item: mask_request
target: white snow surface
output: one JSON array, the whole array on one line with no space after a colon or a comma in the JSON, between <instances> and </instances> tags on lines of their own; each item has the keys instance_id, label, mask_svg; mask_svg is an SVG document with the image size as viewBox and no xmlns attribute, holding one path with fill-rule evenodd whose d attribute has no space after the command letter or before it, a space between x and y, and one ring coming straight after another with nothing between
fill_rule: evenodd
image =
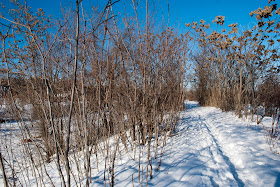
<instances>
[{"instance_id":1,"label":"white snow surface","mask_svg":"<svg viewBox=\"0 0 280 187\"><path fill-rule=\"evenodd\" d=\"M254 122L238 118L231 112L223 112L219 109L212 107L199 107L197 102L186 101L187 110L180 113L180 120L175 133L171 136L167 138L167 142L160 167L158 165L160 157L153 159L153 177L147 181L148 186L217 186L280 186L280 156L272 153L269 148L265 140L262 126L258 125ZM146 186L146 173L147 162L145 162L146 154L146 147L143 151L143 157L141 160L141 173L143 167L143 175L138 179L139 160L137 156L135 160L133 158L134 153L126 153L123 145L120 145L121 153L118 157L115 167L115 186ZM99 168L97 171L93 154L92 169L92 181L91 186L104 186L104 171L103 169L104 161L100 160ZM49 174L56 186L60 186L59 177L54 164L50 164L47 168ZM3 185L1 174L0 181L0 185ZM110 186L107 181L105 186ZM72 182L73 187L76 184ZM80 183L85 183L85 180Z\"/></svg>"}]
</instances>

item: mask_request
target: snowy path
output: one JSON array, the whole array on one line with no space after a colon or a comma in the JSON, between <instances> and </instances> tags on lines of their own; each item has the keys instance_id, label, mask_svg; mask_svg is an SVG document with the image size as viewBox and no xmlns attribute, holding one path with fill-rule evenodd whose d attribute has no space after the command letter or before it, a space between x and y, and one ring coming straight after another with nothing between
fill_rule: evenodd
<instances>
[{"instance_id":1,"label":"snowy path","mask_svg":"<svg viewBox=\"0 0 280 187\"><path fill-rule=\"evenodd\" d=\"M280 186L280 157L271 153L268 146L265 142L261 127L254 126L254 123L247 122L232 115L232 113L226 113L222 112L218 109L211 107L199 107L194 103L188 103L189 110L182 113L182 119L181 124L178 128L178 135L172 138L167 146L168 151L163 160L163 167L148 184L155 186Z\"/></svg>"}]
</instances>

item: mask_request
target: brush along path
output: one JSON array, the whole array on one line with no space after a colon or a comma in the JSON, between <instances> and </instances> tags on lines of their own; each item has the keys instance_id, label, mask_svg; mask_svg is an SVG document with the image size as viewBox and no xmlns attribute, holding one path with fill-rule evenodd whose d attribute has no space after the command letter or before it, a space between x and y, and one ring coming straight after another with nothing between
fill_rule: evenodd
<instances>
[{"instance_id":1,"label":"brush along path","mask_svg":"<svg viewBox=\"0 0 280 187\"><path fill-rule=\"evenodd\" d=\"M153 173L152 180L148 174L147 186L151 186L255 186L280 186L280 156L270 152L269 147L266 143L261 127L252 122L237 118L231 112L227 113L213 107L199 107L196 102L186 102L187 110L181 112L179 122L175 132L171 136L167 138L167 142L163 156L160 158L160 148L158 151L157 158L153 158L152 163ZM115 165L115 186L146 186L147 147L143 146L138 147L132 151L129 147L125 149L122 143L119 142L119 149ZM92 154L92 182L89 186L109 186L107 171L104 166L106 161L101 155L98 160ZM2 127L0 135L2 140L6 137L10 137L13 141L18 142L19 147L23 144L18 137L19 130L11 130L16 124L5 126L6 130ZM60 187L61 183L54 161L46 165L46 169L54 185ZM31 186L36 186L35 177L30 175ZM76 183L84 186L86 180L82 178ZM44 180L48 186L52 186L48 181L48 177L44 176ZM75 174L77 167L74 163L71 168ZM19 149L15 149L17 157L20 157ZM3 186L2 177L0 173L0 186ZM82 167L84 165L83 161L79 161L78 165ZM139 148L141 147L140 158L140 167L139 164ZM153 150L151 150L151 156L155 155ZM25 144L32 144L32 142L26 142ZM77 185L73 180L72 185ZM269 119L266 125L269 125Z\"/></svg>"}]
</instances>

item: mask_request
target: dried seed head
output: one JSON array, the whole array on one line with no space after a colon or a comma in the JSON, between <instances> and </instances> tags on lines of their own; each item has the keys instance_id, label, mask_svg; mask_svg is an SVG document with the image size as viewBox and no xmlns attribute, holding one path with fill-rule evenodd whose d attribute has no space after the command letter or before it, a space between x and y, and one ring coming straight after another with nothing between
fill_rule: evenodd
<instances>
[{"instance_id":1,"label":"dried seed head","mask_svg":"<svg viewBox=\"0 0 280 187\"><path fill-rule=\"evenodd\" d=\"M205 29L209 29L210 28L210 24L209 23L203 27L207 28Z\"/></svg>"},{"instance_id":2,"label":"dried seed head","mask_svg":"<svg viewBox=\"0 0 280 187\"><path fill-rule=\"evenodd\" d=\"M225 20L225 16L218 15L220 16L216 16L214 20L211 22L216 23L220 25L223 25Z\"/></svg>"},{"instance_id":3,"label":"dried seed head","mask_svg":"<svg viewBox=\"0 0 280 187\"><path fill-rule=\"evenodd\" d=\"M204 24L205 22L202 18L200 21L201 24Z\"/></svg>"},{"instance_id":4,"label":"dried seed head","mask_svg":"<svg viewBox=\"0 0 280 187\"><path fill-rule=\"evenodd\" d=\"M278 15L280 14L280 7L274 12Z\"/></svg>"},{"instance_id":5,"label":"dried seed head","mask_svg":"<svg viewBox=\"0 0 280 187\"><path fill-rule=\"evenodd\" d=\"M272 40L268 40L270 46L274 45L275 41L274 43L274 40L270 39Z\"/></svg>"}]
</instances>

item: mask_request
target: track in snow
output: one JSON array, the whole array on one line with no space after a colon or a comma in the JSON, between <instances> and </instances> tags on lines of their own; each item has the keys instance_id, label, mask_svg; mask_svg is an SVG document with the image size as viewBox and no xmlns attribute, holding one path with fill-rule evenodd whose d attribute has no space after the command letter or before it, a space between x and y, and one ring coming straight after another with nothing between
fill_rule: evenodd
<instances>
[{"instance_id":1,"label":"track in snow","mask_svg":"<svg viewBox=\"0 0 280 187\"><path fill-rule=\"evenodd\" d=\"M244 186L244 184L242 180L238 177L238 174L234 165L230 160L229 157L224 154L221 148L221 147L209 128L209 124L204 120L206 119L201 118L200 114L199 116L200 124L201 125L207 130L206 135L211 137L210 139L212 140L212 144L211 146L215 148L216 154L220 155L223 159L223 160L227 165L228 166L230 171L236 182L240 187ZM212 157L213 153L212 150L210 153Z\"/></svg>"},{"instance_id":2,"label":"track in snow","mask_svg":"<svg viewBox=\"0 0 280 187\"><path fill-rule=\"evenodd\" d=\"M218 109L211 107L200 107L194 102L187 102L187 111L181 113L181 122L178 128L177 135L172 138L168 144L166 149L168 150L163 160L163 166L161 171L155 174L154 179L149 182L149 186L279 186L280 171L280 157L271 153L265 142L261 128L250 122L246 122L236 117L231 113L225 113Z\"/></svg>"}]
</instances>

